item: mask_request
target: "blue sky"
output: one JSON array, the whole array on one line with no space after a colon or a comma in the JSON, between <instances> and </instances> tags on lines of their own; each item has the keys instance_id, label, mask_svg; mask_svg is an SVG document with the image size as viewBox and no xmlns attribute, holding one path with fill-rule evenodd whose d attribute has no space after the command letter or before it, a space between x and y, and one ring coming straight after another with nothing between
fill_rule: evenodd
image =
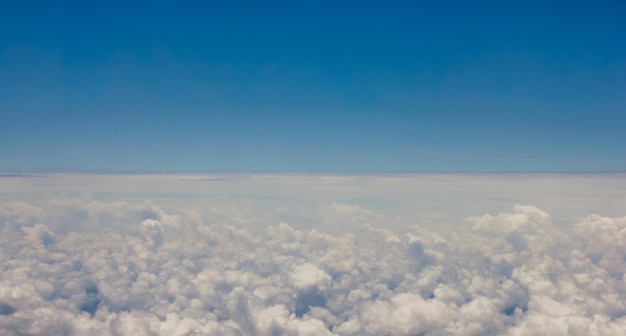
<instances>
[{"instance_id":1,"label":"blue sky","mask_svg":"<svg viewBox=\"0 0 626 336\"><path fill-rule=\"evenodd\" d=\"M626 169L626 2L618 1L464 2L345 2L341 1L202 4L196 1L152 2L3 1L0 5L0 170L83 169L176 171L185 170L360 171L622 171Z\"/></svg>"}]
</instances>

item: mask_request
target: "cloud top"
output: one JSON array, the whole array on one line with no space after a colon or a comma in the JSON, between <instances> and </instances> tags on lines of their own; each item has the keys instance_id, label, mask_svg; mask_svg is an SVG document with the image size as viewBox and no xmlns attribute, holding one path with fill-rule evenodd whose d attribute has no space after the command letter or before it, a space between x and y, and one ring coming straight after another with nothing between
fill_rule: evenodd
<instances>
[{"instance_id":1,"label":"cloud top","mask_svg":"<svg viewBox=\"0 0 626 336\"><path fill-rule=\"evenodd\" d=\"M54 193L0 200L0 328L5 334L122 335L409 335L421 334L462 335L504 334L613 335L626 329L626 218L591 214L564 224L555 222L555 217L537 205L519 204L497 213L478 213L457 222L437 224L437 216L421 221L402 213L334 199L304 204L289 198L277 204L263 200L206 200L185 203L175 199L146 201L126 200L104 200ZM325 224L316 227L301 220Z\"/></svg>"}]
</instances>

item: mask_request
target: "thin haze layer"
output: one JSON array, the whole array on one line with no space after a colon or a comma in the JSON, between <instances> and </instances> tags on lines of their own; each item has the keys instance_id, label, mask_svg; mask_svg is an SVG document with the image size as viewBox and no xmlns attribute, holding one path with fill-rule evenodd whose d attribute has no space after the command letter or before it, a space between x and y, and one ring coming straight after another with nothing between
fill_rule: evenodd
<instances>
[{"instance_id":1,"label":"thin haze layer","mask_svg":"<svg viewBox=\"0 0 626 336\"><path fill-rule=\"evenodd\" d=\"M622 189L625 175L453 175L449 174L395 175L209 174L131 175L67 174L19 175L0 175L0 330L7 334L112 335L382 335L442 334L447 335L481 335L488 334L615 335L626 328L626 191Z\"/></svg>"}]
</instances>

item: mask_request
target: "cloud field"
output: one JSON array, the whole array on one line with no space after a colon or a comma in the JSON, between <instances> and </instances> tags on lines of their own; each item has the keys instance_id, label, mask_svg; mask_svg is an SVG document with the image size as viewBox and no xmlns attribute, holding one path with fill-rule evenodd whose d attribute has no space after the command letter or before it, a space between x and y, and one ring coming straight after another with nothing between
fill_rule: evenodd
<instances>
[{"instance_id":1,"label":"cloud field","mask_svg":"<svg viewBox=\"0 0 626 336\"><path fill-rule=\"evenodd\" d=\"M421 174L415 175L198 174L134 175L65 174L24 175L0 174L0 335L620 335L626 328L626 202L626 175L486 175Z\"/></svg>"}]
</instances>

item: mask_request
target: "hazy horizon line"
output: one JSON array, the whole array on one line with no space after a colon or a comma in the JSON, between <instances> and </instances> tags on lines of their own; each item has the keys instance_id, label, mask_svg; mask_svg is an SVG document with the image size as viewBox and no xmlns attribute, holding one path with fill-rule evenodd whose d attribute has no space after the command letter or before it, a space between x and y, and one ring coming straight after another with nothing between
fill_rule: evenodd
<instances>
[{"instance_id":1,"label":"hazy horizon line","mask_svg":"<svg viewBox=\"0 0 626 336\"><path fill-rule=\"evenodd\" d=\"M165 175L174 174L286 174L334 174L343 175L348 174L371 175L391 174L396 175L427 174L465 174L474 175L497 174L507 175L512 174L527 174L531 175L538 174L569 174L573 175L600 174L625 174L626 170L583 170L579 171L557 170L495 170L491 171L487 170L339 170L257 170L253 169L247 170L242 169L238 170L167 170L133 169L129 170L119 169L86 169L64 168L46 168L44 169L6 170L0 169L0 177L21 177L39 174L74 173L91 174L132 175L155 174Z\"/></svg>"}]
</instances>

